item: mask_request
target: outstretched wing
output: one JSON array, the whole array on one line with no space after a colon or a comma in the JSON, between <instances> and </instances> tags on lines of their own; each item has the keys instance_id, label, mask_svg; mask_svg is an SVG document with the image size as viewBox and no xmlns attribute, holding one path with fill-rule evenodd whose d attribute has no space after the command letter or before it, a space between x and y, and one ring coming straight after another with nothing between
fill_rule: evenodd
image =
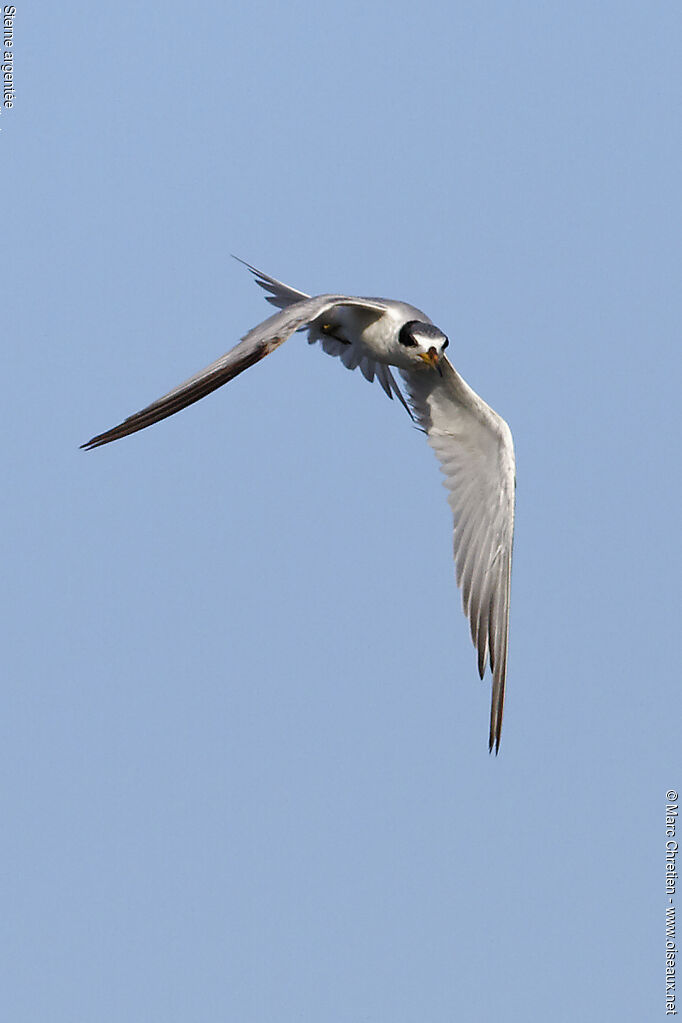
<instances>
[{"instance_id":1,"label":"outstretched wing","mask_svg":"<svg viewBox=\"0 0 682 1023\"><path fill-rule=\"evenodd\" d=\"M376 316L382 315L384 307L344 296L324 295L298 301L272 316L248 332L240 342L227 353L207 367L145 408L129 417L115 427L94 437L81 447L88 449L95 448L143 429L177 412L204 397L262 359L282 344L293 332L308 326L331 309L339 305L358 306Z\"/></svg>"},{"instance_id":2,"label":"outstretched wing","mask_svg":"<svg viewBox=\"0 0 682 1023\"><path fill-rule=\"evenodd\" d=\"M493 680L489 748L499 750L503 713L507 663L510 588L514 516L515 484L515 463L512 437L508 426L465 382L445 357L440 364L442 376L429 372L402 372L412 408L440 462L454 518L454 552L457 582L462 592L463 609L469 620L473 642L478 652L479 673L483 679L488 653Z\"/></svg>"}]
</instances>

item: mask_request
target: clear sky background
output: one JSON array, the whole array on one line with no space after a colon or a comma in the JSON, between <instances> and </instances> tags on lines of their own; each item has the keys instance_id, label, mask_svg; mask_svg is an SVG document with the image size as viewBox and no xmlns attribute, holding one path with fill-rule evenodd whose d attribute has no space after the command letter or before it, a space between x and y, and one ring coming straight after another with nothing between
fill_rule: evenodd
<instances>
[{"instance_id":1,"label":"clear sky background","mask_svg":"<svg viewBox=\"0 0 682 1023\"><path fill-rule=\"evenodd\" d=\"M4 421L3 690L0 726L2 818L2 1017L10 1021L265 1022L640 1021L664 1019L665 790L681 788L679 679L682 12L678 2L216 3L178 4L19 3L14 25L15 108L0 115ZM499 758L487 755L490 682L480 683L451 563L451 519L436 460L399 405L298 337L223 390L153 429L91 454L77 446L160 395L227 349L271 310L232 252L305 291L384 295L416 303L448 334L453 364L513 428L518 479L507 712Z\"/></svg>"}]
</instances>

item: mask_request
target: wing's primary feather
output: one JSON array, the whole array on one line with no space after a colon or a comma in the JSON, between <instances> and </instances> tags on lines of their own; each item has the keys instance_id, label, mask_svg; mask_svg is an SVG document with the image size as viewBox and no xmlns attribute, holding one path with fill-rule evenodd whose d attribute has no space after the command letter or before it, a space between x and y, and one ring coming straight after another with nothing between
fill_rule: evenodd
<instances>
[{"instance_id":1,"label":"wing's primary feather","mask_svg":"<svg viewBox=\"0 0 682 1023\"><path fill-rule=\"evenodd\" d=\"M477 649L479 673L483 678L488 654L493 678L489 746L497 752L499 748L503 715L507 661L510 585L514 520L515 464L512 437L508 426L462 379L446 358L440 362L442 374L401 371L417 422L424 430L440 462L454 518L454 552L457 582L461 588L464 612L469 619L473 643Z\"/></svg>"},{"instance_id":2,"label":"wing's primary feather","mask_svg":"<svg viewBox=\"0 0 682 1023\"><path fill-rule=\"evenodd\" d=\"M308 324L331 307L339 303L353 304L354 299L347 299L341 296L323 295L297 302L270 317L247 333L242 340L227 353L168 393L110 430L94 437L81 447L88 449L95 448L143 429L167 417L197 401L229 381L276 349L295 331Z\"/></svg>"}]
</instances>

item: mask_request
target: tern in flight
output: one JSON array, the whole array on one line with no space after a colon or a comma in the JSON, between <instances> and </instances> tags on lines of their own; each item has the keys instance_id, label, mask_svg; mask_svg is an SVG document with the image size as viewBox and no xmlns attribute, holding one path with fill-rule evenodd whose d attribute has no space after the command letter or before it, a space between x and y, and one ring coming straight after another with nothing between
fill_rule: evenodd
<instances>
[{"instance_id":1,"label":"tern in flight","mask_svg":"<svg viewBox=\"0 0 682 1023\"><path fill-rule=\"evenodd\" d=\"M201 399L271 353L297 331L306 331L310 345L318 341L327 354L339 357L348 370L358 368L369 382L376 378L390 399L396 397L424 432L439 461L454 518L454 554L456 577L478 657L478 671L483 679L489 655L493 686L488 749L499 751L505 692L515 491L515 463L512 437L508 424L465 383L445 355L449 339L421 310L400 301L329 294L312 297L292 288L245 264L268 295L267 301L281 310L248 332L236 346L212 364L114 428L92 438L83 448L95 448L150 426ZM391 370L398 369L406 394L405 399Z\"/></svg>"}]
</instances>

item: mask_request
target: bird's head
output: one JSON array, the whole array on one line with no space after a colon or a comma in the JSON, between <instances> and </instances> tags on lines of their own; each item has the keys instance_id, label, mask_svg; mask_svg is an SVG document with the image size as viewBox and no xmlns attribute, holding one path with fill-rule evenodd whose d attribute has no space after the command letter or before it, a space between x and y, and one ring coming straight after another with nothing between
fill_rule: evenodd
<instances>
[{"instance_id":1,"label":"bird's head","mask_svg":"<svg viewBox=\"0 0 682 1023\"><path fill-rule=\"evenodd\" d=\"M403 325L398 334L398 348L401 361L400 365L411 369L419 367L436 369L440 372L439 364L449 343L447 336L435 325L417 320L410 320Z\"/></svg>"}]
</instances>

